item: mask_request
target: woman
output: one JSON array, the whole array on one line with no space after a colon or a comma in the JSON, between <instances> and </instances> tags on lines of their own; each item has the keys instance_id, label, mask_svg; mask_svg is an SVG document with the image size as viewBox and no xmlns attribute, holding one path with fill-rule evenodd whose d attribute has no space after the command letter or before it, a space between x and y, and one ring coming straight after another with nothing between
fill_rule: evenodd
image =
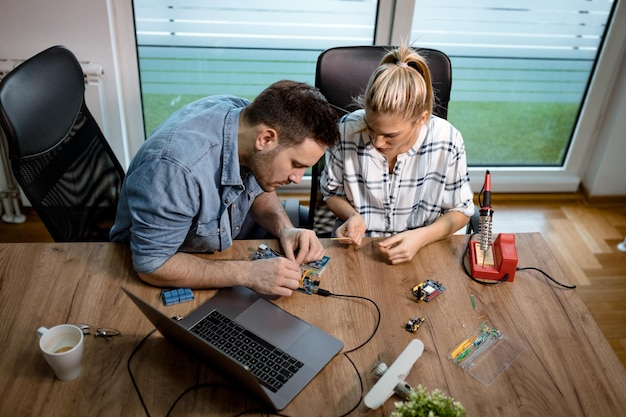
<instances>
[{"instance_id":1,"label":"woman","mask_svg":"<svg viewBox=\"0 0 626 417\"><path fill-rule=\"evenodd\" d=\"M474 211L473 196L470 186L464 144L461 134L448 122L432 114L434 97L429 70L423 57L406 45L388 52L370 79L365 93L356 100L361 109L343 117L338 126L342 137L340 145L327 151L325 169L321 177L321 189L328 207L338 218L334 233L345 243L359 245L363 236L377 236L388 237L377 244L391 264L410 262L421 247L448 236L465 226Z\"/></svg>"}]
</instances>

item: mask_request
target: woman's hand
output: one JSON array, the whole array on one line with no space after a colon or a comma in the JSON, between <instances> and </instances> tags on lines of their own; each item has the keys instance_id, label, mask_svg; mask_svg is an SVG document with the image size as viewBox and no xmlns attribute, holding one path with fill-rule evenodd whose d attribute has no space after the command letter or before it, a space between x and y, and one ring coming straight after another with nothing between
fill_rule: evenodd
<instances>
[{"instance_id":1,"label":"woman's hand","mask_svg":"<svg viewBox=\"0 0 626 417\"><path fill-rule=\"evenodd\" d=\"M336 233L339 242L350 245L351 244L360 245L363 237L365 235L366 229L364 220L362 216L355 211L344 223L337 228Z\"/></svg>"}]
</instances>

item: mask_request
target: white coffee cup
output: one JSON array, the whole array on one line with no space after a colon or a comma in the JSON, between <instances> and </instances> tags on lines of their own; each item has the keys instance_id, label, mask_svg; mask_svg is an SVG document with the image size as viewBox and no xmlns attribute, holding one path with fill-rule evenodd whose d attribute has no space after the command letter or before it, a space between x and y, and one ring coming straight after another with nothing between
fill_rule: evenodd
<instances>
[{"instance_id":1,"label":"white coffee cup","mask_svg":"<svg viewBox=\"0 0 626 417\"><path fill-rule=\"evenodd\" d=\"M80 375L82 368L82 358L84 342L84 338L82 330L75 325L67 324L61 324L48 329L42 326L36 330L39 337L39 346L45 359L54 371L57 378L64 381L69 381L75 379Z\"/></svg>"}]
</instances>

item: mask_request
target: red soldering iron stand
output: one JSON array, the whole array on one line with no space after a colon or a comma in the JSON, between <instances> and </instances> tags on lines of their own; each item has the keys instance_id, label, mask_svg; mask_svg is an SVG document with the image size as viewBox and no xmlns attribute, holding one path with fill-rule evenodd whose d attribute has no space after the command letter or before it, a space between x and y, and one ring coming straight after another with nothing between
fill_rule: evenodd
<instances>
[{"instance_id":1,"label":"red soldering iron stand","mask_svg":"<svg viewBox=\"0 0 626 417\"><path fill-rule=\"evenodd\" d=\"M515 243L515 234L500 233L493 244L491 244L487 250L482 250L480 241L474 240L470 240L469 247L471 266L471 276L477 279L483 279L513 282L517 266L518 260Z\"/></svg>"}]
</instances>

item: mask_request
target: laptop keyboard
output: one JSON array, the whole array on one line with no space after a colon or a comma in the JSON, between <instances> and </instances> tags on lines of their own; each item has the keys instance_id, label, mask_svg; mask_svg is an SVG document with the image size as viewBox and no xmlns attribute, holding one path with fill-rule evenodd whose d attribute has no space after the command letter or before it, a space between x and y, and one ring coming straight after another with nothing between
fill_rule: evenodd
<instances>
[{"instance_id":1,"label":"laptop keyboard","mask_svg":"<svg viewBox=\"0 0 626 417\"><path fill-rule=\"evenodd\" d=\"M255 377L266 387L275 393L302 367L303 363L264 340L214 309L212 312L193 326L190 330L217 348L248 367Z\"/></svg>"}]
</instances>

